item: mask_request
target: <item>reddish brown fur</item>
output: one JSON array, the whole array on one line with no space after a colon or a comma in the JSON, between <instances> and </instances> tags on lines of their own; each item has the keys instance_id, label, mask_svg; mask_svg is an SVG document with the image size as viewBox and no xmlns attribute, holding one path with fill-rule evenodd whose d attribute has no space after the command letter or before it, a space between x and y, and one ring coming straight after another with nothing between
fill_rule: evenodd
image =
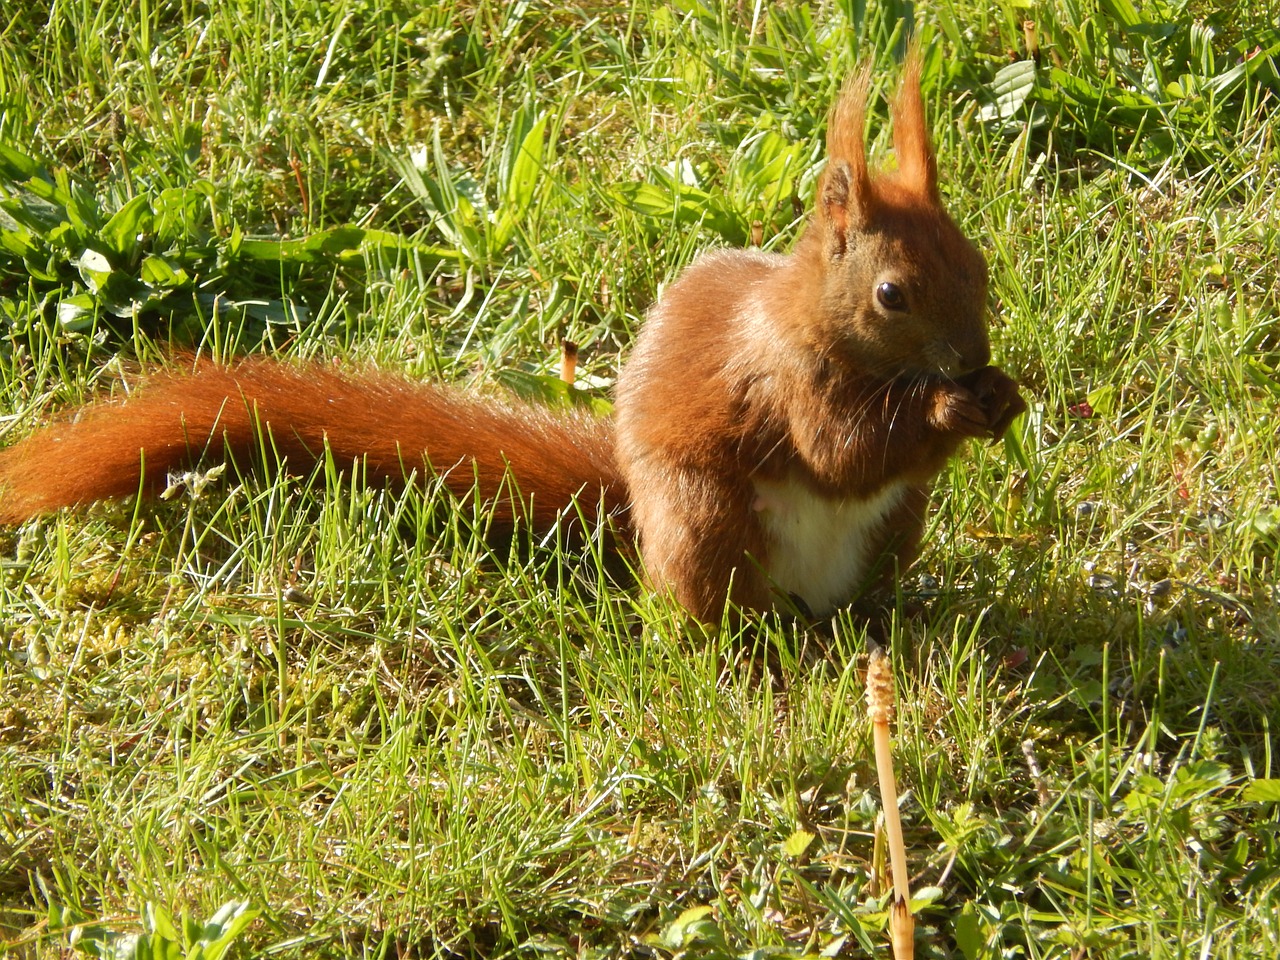
<instances>
[{"instance_id":1,"label":"reddish brown fur","mask_svg":"<svg viewBox=\"0 0 1280 960\"><path fill-rule=\"evenodd\" d=\"M940 205L935 161L925 126L917 56L912 54L894 108L897 172L871 176L862 144L868 73L848 83L830 118L827 167L820 178L814 219L791 256L726 250L704 255L655 305L619 378L616 433L610 423L508 402L478 399L375 372L348 376L316 364L295 367L262 358L154 378L134 400L86 408L75 422L51 426L0 454L0 523L15 523L40 511L161 486L168 473L207 452L240 458L258 449L263 433L293 467L312 465L327 443L339 465L361 460L370 476L398 483L428 462L462 496L477 486L506 522L520 516L549 527L577 496L587 509L630 514L649 576L704 622L719 619L727 596L746 609L772 606L771 553L792 557L810 541L765 524L759 484L799 513L851 510L854 548L835 560L868 553L874 569L890 575L915 556L932 479L965 438L999 436L1024 406L1013 380L988 363L985 262ZM521 492L517 501L505 485L509 470Z\"/></svg>"},{"instance_id":2,"label":"reddish brown fur","mask_svg":"<svg viewBox=\"0 0 1280 960\"><path fill-rule=\"evenodd\" d=\"M913 50L907 61L898 95L894 98L892 115L895 151L897 155L899 174L906 189L912 194L926 199L932 204L939 204L936 159L928 139L923 100L919 86L921 65L918 50Z\"/></svg>"},{"instance_id":3,"label":"reddish brown fur","mask_svg":"<svg viewBox=\"0 0 1280 960\"><path fill-rule=\"evenodd\" d=\"M632 514L649 576L704 620L718 617L727 591L743 607L770 606L769 545L755 506L756 482L796 478L820 501L864 501L894 483L908 486L874 546L887 554L878 568L891 574L914 558L932 479L965 438L999 435L1024 406L1013 381L988 363L985 262L939 204L935 162L924 123L918 60L912 55L895 106L899 171L870 178L862 146L867 75L848 83L830 118L827 167L820 179L814 221L790 257L730 250L706 255L671 287L651 313L618 383L618 460L632 493ZM887 278L906 290L912 309L887 318L874 301L877 286Z\"/></svg>"},{"instance_id":4,"label":"reddish brown fur","mask_svg":"<svg viewBox=\"0 0 1280 960\"><path fill-rule=\"evenodd\" d=\"M84 409L74 421L52 425L0 453L0 523L11 524L58 507L163 488L167 475L206 455L247 460L257 454L264 441L295 470L310 469L328 446L338 466L361 462L367 478L398 483L428 467L447 475L448 486L461 497L477 486L481 497L496 504L496 521L509 524L517 512L539 527L548 528L579 494L585 510L621 511L625 504L612 455L611 428L606 421L509 401L491 401L373 371L350 376L318 363L297 366L254 357L227 368L204 362L191 372L156 375L127 402L98 404ZM508 471L519 487L521 502L514 501Z\"/></svg>"}]
</instances>

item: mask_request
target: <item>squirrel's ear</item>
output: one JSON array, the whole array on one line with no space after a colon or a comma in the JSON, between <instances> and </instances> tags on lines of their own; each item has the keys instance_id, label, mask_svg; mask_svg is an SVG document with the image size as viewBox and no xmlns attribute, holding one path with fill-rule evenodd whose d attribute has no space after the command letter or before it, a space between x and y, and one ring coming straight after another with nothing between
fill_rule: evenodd
<instances>
[{"instance_id":1,"label":"squirrel's ear","mask_svg":"<svg viewBox=\"0 0 1280 960\"><path fill-rule=\"evenodd\" d=\"M925 119L923 100L920 88L921 54L918 43L912 43L905 62L902 79L892 110L894 141L901 181L909 189L932 201L938 201L937 164L930 142Z\"/></svg>"},{"instance_id":2,"label":"squirrel's ear","mask_svg":"<svg viewBox=\"0 0 1280 960\"><path fill-rule=\"evenodd\" d=\"M870 84L870 65L866 64L846 82L829 118L827 165L818 183L817 214L823 225L829 252L837 257L847 248L849 232L864 228L871 218L874 198L866 157L864 137L866 101Z\"/></svg>"}]
</instances>

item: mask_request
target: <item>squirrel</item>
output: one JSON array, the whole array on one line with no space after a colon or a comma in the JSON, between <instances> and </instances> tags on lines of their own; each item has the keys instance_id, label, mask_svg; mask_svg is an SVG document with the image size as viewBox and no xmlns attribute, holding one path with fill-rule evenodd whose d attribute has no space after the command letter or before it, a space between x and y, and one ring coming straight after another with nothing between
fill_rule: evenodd
<instances>
[{"instance_id":1,"label":"squirrel","mask_svg":"<svg viewBox=\"0 0 1280 960\"><path fill-rule=\"evenodd\" d=\"M864 127L871 72L866 68L846 83L829 117L826 158L809 224L789 254L722 249L703 254L656 300L619 374L612 419L416 383L385 372L343 373L320 363L296 364L258 356L223 365L205 361L153 377L123 403L100 401L0 452L0 524L12 525L57 508L164 488L167 475L202 457L251 459L264 442L294 470L314 465L327 449L339 467L359 461L367 479L402 485L429 466L459 496L477 495L492 505L496 524L552 528L576 506L583 516L605 515L636 541L649 586L671 593L693 618L714 625L730 604L750 612L794 605L813 616L827 615L903 569L916 557L933 480L966 438L999 438L1026 407L1015 381L991 363L986 321L988 265L941 205L936 161L925 124L918 51L910 54L891 107L897 170L872 174L865 154Z\"/></svg>"}]
</instances>

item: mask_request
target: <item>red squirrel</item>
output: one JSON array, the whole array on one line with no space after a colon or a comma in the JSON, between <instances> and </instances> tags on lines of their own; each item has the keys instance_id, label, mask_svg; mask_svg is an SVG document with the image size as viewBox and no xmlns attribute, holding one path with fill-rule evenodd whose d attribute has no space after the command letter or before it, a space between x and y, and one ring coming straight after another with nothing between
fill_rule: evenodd
<instances>
[{"instance_id":1,"label":"red squirrel","mask_svg":"<svg viewBox=\"0 0 1280 960\"><path fill-rule=\"evenodd\" d=\"M0 452L0 523L12 524L60 507L163 488L169 474L204 456L251 460L267 432L270 446L295 470L315 463L327 445L337 465L361 461L367 477L399 484L429 464L460 497L477 492L494 505L496 521L550 528L576 503L589 516L601 510L636 539L649 584L672 594L698 621L717 622L728 600L742 609L764 612L790 596L814 615L826 615L909 564L918 550L932 479L966 438L998 438L1025 406L1014 380L992 365L986 325L987 265L943 208L920 95L919 57L911 56L892 107L896 171L871 174L862 138L870 74L865 70L846 86L830 115L827 164L819 179L812 219L790 254L721 249L700 257L654 304L619 375L613 421L521 403L481 398L379 372L340 373L327 366L255 358L154 376L122 403L98 403Z\"/></svg>"}]
</instances>

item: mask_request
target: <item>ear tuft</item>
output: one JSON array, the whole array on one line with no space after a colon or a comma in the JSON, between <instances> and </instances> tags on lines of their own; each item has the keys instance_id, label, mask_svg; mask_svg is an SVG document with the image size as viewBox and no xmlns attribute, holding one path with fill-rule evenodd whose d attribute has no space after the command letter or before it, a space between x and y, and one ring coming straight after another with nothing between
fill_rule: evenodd
<instances>
[{"instance_id":1,"label":"ear tuft","mask_svg":"<svg viewBox=\"0 0 1280 960\"><path fill-rule=\"evenodd\" d=\"M901 181L905 187L932 201L938 201L937 163L929 138L920 86L921 72L921 52L918 42L913 42L906 58L901 83L892 107L894 142Z\"/></svg>"},{"instance_id":2,"label":"ear tuft","mask_svg":"<svg viewBox=\"0 0 1280 960\"><path fill-rule=\"evenodd\" d=\"M847 247L847 236L850 226L850 220L848 215L851 190L851 172L848 163L843 160L830 160L819 183L818 206L821 218L827 226L827 252L830 257L840 257Z\"/></svg>"},{"instance_id":3,"label":"ear tuft","mask_svg":"<svg viewBox=\"0 0 1280 960\"><path fill-rule=\"evenodd\" d=\"M828 248L838 256L847 245L849 230L862 228L871 218L874 199L866 156L864 137L867 95L870 87L871 69L867 62L845 83L829 117L827 142L828 152L827 166L818 184L818 213L827 224L829 233Z\"/></svg>"}]
</instances>

